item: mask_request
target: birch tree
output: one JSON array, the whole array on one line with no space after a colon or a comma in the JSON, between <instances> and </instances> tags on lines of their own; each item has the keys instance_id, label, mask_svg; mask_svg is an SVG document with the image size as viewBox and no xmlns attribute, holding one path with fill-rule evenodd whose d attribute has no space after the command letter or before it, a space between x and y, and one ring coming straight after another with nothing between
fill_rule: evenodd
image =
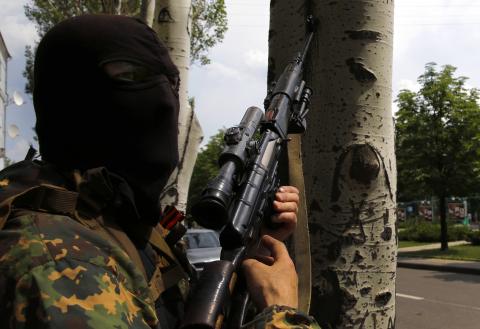
<instances>
[{"instance_id":1,"label":"birch tree","mask_svg":"<svg viewBox=\"0 0 480 329\"><path fill-rule=\"evenodd\" d=\"M391 79L393 32L393 2L388 0L326 1L314 0L271 0L269 81L280 74L291 53L300 48L305 34L304 21L307 14L313 14L319 23L307 65L306 78L314 93L308 120L309 127L302 141L302 150L312 255L312 303L310 311L324 328L394 328L395 318L396 221L395 214L396 168L394 155L393 124L391 109Z\"/></svg>"},{"instance_id":2,"label":"birch tree","mask_svg":"<svg viewBox=\"0 0 480 329\"><path fill-rule=\"evenodd\" d=\"M173 173L160 199L162 205L174 205L180 210L185 211L188 195L188 188L190 181L192 171L196 160L198 148L203 138L203 133L197 118L193 110L190 106L188 96L188 80L190 61L190 42L192 22L192 5L191 0L156 0L155 11L153 27L159 36L166 44L170 51L170 55L180 72L180 79L181 83L179 93L180 104L179 121L179 164Z\"/></svg>"}]
</instances>

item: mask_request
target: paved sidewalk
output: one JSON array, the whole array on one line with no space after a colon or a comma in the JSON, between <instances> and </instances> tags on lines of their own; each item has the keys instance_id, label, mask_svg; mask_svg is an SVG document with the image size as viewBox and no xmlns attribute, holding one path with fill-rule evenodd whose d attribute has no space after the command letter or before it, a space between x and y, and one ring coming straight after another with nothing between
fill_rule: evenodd
<instances>
[{"instance_id":1,"label":"paved sidewalk","mask_svg":"<svg viewBox=\"0 0 480 329\"><path fill-rule=\"evenodd\" d=\"M480 262L468 261L447 260L443 259L423 258L415 258L399 257L397 263L398 267L439 271L460 273L469 274L475 274L480 275Z\"/></svg>"},{"instance_id":2,"label":"paved sidewalk","mask_svg":"<svg viewBox=\"0 0 480 329\"><path fill-rule=\"evenodd\" d=\"M430 258L423 258L403 257L399 255L397 263L397 267L428 270L450 272L469 274L475 274L480 275L480 262L470 261L463 261L442 259ZM412 252L424 250L431 250L440 249L440 243L426 245L402 248L398 249L399 253L406 252ZM466 241L456 241L454 242L449 242L449 247L470 244Z\"/></svg>"},{"instance_id":3,"label":"paved sidewalk","mask_svg":"<svg viewBox=\"0 0 480 329\"><path fill-rule=\"evenodd\" d=\"M431 250L440 249L441 245L440 243L434 243L432 244L425 245L400 248L397 250L400 252L411 252L425 250ZM450 242L448 243L449 247L453 246L466 245L470 243L467 241L453 241L455 242Z\"/></svg>"}]
</instances>

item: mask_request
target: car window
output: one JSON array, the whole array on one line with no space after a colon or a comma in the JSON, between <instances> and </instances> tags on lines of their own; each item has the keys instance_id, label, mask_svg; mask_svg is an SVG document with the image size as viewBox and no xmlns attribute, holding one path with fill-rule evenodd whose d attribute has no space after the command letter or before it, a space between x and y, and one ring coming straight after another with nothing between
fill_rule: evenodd
<instances>
[{"instance_id":1,"label":"car window","mask_svg":"<svg viewBox=\"0 0 480 329\"><path fill-rule=\"evenodd\" d=\"M188 247L189 249L204 248L211 248L218 247L220 246L218 240L217 236L212 232L203 232L201 233L187 233L186 237L187 239Z\"/></svg>"}]
</instances>

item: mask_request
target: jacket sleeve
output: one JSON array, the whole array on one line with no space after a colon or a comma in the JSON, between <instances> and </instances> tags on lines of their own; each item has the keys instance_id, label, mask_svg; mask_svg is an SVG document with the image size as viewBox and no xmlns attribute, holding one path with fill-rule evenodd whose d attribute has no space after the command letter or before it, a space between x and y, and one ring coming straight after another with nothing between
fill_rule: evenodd
<instances>
[{"instance_id":1,"label":"jacket sleeve","mask_svg":"<svg viewBox=\"0 0 480 329\"><path fill-rule=\"evenodd\" d=\"M254 320L248 323L244 327L244 329L321 329L313 317L307 315L296 310L296 309L284 306L279 306L275 305L265 309L265 310L256 316Z\"/></svg>"}]
</instances>

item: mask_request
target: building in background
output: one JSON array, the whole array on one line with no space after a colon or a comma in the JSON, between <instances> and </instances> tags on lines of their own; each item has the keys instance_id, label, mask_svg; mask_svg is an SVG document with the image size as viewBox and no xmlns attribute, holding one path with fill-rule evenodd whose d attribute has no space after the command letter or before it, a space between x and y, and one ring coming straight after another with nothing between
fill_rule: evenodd
<instances>
[{"instance_id":1,"label":"building in background","mask_svg":"<svg viewBox=\"0 0 480 329\"><path fill-rule=\"evenodd\" d=\"M5 150L6 144L6 109L8 100L7 89L7 61L11 58L3 38L0 31L0 169L3 169L5 165L5 158L6 154Z\"/></svg>"}]
</instances>

